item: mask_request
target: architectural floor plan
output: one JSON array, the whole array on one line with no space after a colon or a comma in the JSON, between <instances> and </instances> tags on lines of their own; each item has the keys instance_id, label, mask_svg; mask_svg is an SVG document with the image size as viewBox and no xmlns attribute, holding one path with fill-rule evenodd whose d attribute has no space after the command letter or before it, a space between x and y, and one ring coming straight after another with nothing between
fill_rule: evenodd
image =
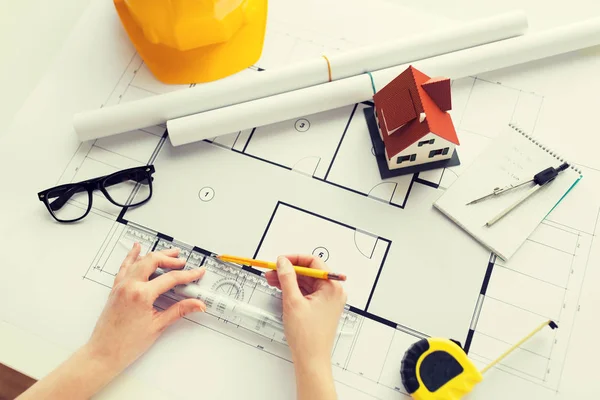
<instances>
[{"instance_id":1,"label":"architectural floor plan","mask_svg":"<svg viewBox=\"0 0 600 400\"><path fill-rule=\"evenodd\" d=\"M153 200L138 209L117 209L98 195L93 212L105 218L110 230L85 274L85 279L111 288L116 271L134 239L142 242L145 252L173 244L185 249L188 263L201 265L206 257L223 252L270 260L287 253L309 253L323 258L332 269L347 274L348 302L353 334L339 334L331 357L337 383L376 398L402 398L405 394L399 375L400 362L408 346L426 336L441 336L459 340L477 366L484 366L543 320L553 319L561 329L544 331L497 367L508 380L517 378L551 391L557 391L598 210L590 207L588 224L574 225L564 213L545 220L509 263L496 258L432 208L431 204L501 129L509 121L533 132L545 97L478 78L468 78L453 82L453 116L460 138L461 166L380 180L362 110L373 105L368 102L224 136L177 148L170 147L164 127L159 126L83 144L63 174L62 182L74 181L141 164L153 164L156 168ZM287 346L271 334L255 335L234 324L221 324L217 315L190 316L199 329L209 328L241 347L291 361ZM270 308L280 300L266 289L259 272L250 269L247 275L214 283L234 297ZM107 102L125 101L153 94L156 84L136 55ZM167 295L158 305L172 302Z\"/></svg>"}]
</instances>

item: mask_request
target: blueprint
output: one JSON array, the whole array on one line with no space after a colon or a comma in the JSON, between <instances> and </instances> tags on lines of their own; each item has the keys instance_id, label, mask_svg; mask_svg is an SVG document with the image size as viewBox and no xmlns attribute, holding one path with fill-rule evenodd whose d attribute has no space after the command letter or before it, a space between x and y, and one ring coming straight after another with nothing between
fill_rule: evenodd
<instances>
[{"instance_id":1,"label":"blueprint","mask_svg":"<svg viewBox=\"0 0 600 400\"><path fill-rule=\"evenodd\" d=\"M0 299L5 305L18 298L16 306L0 310L0 319L37 334L56 345L71 349L84 342L93 328L121 262L134 240L142 243L143 252L174 246L182 248L189 268L204 264L211 255L225 253L268 260L287 253L309 253L323 258L331 269L347 275L348 307L344 317L348 330L337 335L331 361L340 399L408 399L399 374L401 359L409 346L423 337L440 336L458 340L478 367L485 366L545 319L555 320L560 329L543 331L488 373L471 398L585 398L587 387L573 388L567 366L585 297L584 283L592 278L598 230L600 166L593 154L562 143L560 127L573 122L556 111L570 106L560 94L564 87L540 84L526 67L452 81L453 118L460 140L460 166L381 180L362 111L373 104L367 102L247 130L176 148L170 146L164 125L82 143L77 142L69 122L74 110L111 105L188 87L162 85L153 78L118 27L110 5L94 2L66 49L78 57L59 59L52 76L40 86L9 134L0 143L3 167L13 164L38 166L10 183L17 196L1 198L7 222L0 230L5 247L11 249L3 266ZM561 149L583 171L584 181L550 214L508 262L498 259L431 206L434 202L509 122ZM173 398L197 398L200 389L211 398L292 398L294 390L293 367L286 342L269 331L258 334L209 314L199 314L176 323L127 373ZM54 223L34 193L52 185L81 180L144 164L155 165L153 200L139 208L119 209L100 195L94 195L92 212L82 222L70 226ZM325 35L323 26L282 17L271 23L263 59L241 74L251 74L301 59L366 44L375 35ZM254 269L233 278L213 272L207 284L242 301L277 312L279 297ZM157 300L157 307L166 307L175 299L169 293ZM29 296L22 296L21 285L27 281ZM350 13L344 18L359 21L361 15ZM20 269L24 258L38 260ZM22 153L22 162L12 153Z\"/></svg>"}]
</instances>

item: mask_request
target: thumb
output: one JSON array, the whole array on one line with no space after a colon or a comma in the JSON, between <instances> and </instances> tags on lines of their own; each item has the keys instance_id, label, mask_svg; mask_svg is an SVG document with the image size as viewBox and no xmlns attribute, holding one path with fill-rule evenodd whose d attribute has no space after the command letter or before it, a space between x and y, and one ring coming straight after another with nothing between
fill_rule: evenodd
<instances>
[{"instance_id":1,"label":"thumb","mask_svg":"<svg viewBox=\"0 0 600 400\"><path fill-rule=\"evenodd\" d=\"M298 285L296 273L290 261L286 257L280 256L277 260L277 273L281 288L285 296L289 296L291 298L298 297L302 297L302 294Z\"/></svg>"},{"instance_id":2,"label":"thumb","mask_svg":"<svg viewBox=\"0 0 600 400\"><path fill-rule=\"evenodd\" d=\"M206 311L206 305L202 301L195 299L185 299L174 304L160 314L159 321L160 328L163 329L189 314L196 312L202 312Z\"/></svg>"}]
</instances>

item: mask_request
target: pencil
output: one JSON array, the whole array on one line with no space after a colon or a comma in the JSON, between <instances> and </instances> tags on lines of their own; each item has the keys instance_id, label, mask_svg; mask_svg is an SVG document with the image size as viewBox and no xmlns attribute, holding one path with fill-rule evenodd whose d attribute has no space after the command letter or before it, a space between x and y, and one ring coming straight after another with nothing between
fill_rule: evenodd
<instances>
[{"instance_id":1,"label":"pencil","mask_svg":"<svg viewBox=\"0 0 600 400\"><path fill-rule=\"evenodd\" d=\"M294 266L295 271L299 275L311 277L319 279L326 279L331 280L346 281L346 275L337 273L334 273L323 270L298 266ZM228 255L219 255L217 258L223 261L244 265L252 266L274 270L277 270L276 263Z\"/></svg>"}]
</instances>

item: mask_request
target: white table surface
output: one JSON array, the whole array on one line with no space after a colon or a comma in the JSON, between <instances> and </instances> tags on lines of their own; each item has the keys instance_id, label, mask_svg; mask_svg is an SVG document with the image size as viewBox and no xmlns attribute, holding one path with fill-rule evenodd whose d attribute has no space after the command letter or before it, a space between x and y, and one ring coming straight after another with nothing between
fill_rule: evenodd
<instances>
[{"instance_id":1,"label":"white table surface","mask_svg":"<svg viewBox=\"0 0 600 400\"><path fill-rule=\"evenodd\" d=\"M0 121L5 121L4 129L0 129L0 137L5 132L8 124L37 84L50 64L83 11L90 0L62 0L58 1L38 0L2 0L0 4L0 94Z\"/></svg>"},{"instance_id":2,"label":"white table surface","mask_svg":"<svg viewBox=\"0 0 600 400\"><path fill-rule=\"evenodd\" d=\"M5 122L4 129L0 129L0 137L5 134L7 126L52 62L72 28L90 0L63 0L59 2L44 0L5 0L0 3L0 47L1 51L0 74L0 119ZM600 2L596 0L572 0L568 2L557 2L550 7L547 0L505 0L498 2L475 0L455 0L451 2L440 0L385 0L458 20L466 20L480 16L518 8L525 10L528 14L531 30L543 29L584 19L600 13ZM58 360L66 358L69 354L36 336L21 330L0 320L0 361L36 378L43 377ZM143 387L133 379L120 377L99 397L112 399L116 391L121 395L129 389L135 390L136 395L147 394L147 398L163 398L161 394Z\"/></svg>"}]
</instances>

